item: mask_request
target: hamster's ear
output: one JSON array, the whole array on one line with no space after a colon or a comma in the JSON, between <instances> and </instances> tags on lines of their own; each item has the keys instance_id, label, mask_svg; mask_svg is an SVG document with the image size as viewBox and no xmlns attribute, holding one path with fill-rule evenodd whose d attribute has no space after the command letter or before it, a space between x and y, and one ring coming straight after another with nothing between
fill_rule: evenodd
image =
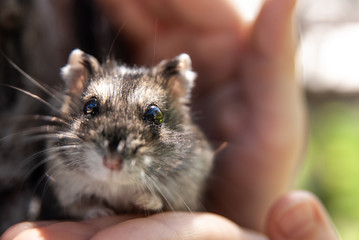
<instances>
[{"instance_id":1,"label":"hamster's ear","mask_svg":"<svg viewBox=\"0 0 359 240\"><path fill-rule=\"evenodd\" d=\"M83 91L86 84L90 76L98 72L99 68L99 63L96 58L92 56L85 53L79 49L74 49L69 56L67 65L61 69L61 74L64 81L66 85L66 89L70 95L77 95Z\"/></svg>"},{"instance_id":2,"label":"hamster's ear","mask_svg":"<svg viewBox=\"0 0 359 240\"><path fill-rule=\"evenodd\" d=\"M161 62L157 65L157 71L159 71L165 81L167 85L177 97L186 100L190 98L191 91L194 85L194 81L196 77L196 73L192 71L192 65L191 60L188 54L182 54L170 60L165 60Z\"/></svg>"}]
</instances>

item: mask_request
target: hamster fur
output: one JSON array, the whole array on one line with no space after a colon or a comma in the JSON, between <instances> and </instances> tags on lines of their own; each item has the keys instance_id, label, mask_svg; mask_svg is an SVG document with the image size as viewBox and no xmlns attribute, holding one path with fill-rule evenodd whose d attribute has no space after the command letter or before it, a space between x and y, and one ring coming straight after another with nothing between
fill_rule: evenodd
<instances>
[{"instance_id":1,"label":"hamster fur","mask_svg":"<svg viewBox=\"0 0 359 240\"><path fill-rule=\"evenodd\" d=\"M58 132L58 137L47 141L48 152L46 170L52 180L51 185L60 204L69 216L81 218L92 218L130 211L134 209L150 212L167 211L193 211L201 209L201 198L213 161L213 152L204 135L191 120L189 107L190 95L196 75L191 70L191 61L189 55L183 54L171 60L165 60L151 68L123 66L114 61L108 61L100 65L96 59L76 48L70 55L68 63L62 70L62 75L65 85L63 103L60 110L62 119L66 122Z\"/></svg>"}]
</instances>

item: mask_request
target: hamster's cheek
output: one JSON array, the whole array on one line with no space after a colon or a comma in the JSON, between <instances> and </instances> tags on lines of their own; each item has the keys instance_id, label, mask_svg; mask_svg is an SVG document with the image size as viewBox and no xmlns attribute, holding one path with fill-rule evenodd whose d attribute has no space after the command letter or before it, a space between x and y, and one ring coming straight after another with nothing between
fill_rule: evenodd
<instances>
[{"instance_id":1,"label":"hamster's cheek","mask_svg":"<svg viewBox=\"0 0 359 240\"><path fill-rule=\"evenodd\" d=\"M95 151L87 151L84 155L84 159L85 171L87 175L91 178L97 179L98 180L102 180L102 181L106 179L110 173L110 170L106 168L103 164L103 158L100 154Z\"/></svg>"}]
</instances>

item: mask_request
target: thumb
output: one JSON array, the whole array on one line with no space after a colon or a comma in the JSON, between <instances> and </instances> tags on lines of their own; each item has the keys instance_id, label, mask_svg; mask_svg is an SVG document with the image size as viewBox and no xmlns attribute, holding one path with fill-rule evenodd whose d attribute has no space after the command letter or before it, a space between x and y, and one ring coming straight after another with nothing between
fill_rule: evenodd
<instances>
[{"instance_id":1,"label":"thumb","mask_svg":"<svg viewBox=\"0 0 359 240\"><path fill-rule=\"evenodd\" d=\"M267 228L268 236L273 240L320 240L324 239L329 240L339 240L340 238L326 211L320 201L311 193L302 191L296 191L289 193L278 200L273 206L269 213L267 221Z\"/></svg>"},{"instance_id":2,"label":"thumb","mask_svg":"<svg viewBox=\"0 0 359 240\"><path fill-rule=\"evenodd\" d=\"M296 50L296 42L295 25L293 24L295 7L296 7L296 0L266 0L264 3L253 28L252 45L259 53L266 57L276 59L283 61L282 57L287 60L291 60Z\"/></svg>"}]
</instances>

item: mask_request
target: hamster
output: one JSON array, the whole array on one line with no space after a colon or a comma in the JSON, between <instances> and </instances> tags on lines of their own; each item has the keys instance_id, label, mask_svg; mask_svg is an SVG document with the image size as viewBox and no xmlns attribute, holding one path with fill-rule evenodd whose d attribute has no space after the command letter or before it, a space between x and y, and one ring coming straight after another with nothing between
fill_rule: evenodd
<instances>
[{"instance_id":1,"label":"hamster","mask_svg":"<svg viewBox=\"0 0 359 240\"><path fill-rule=\"evenodd\" d=\"M191 69L191 58L186 54L182 54L170 60L164 60L152 68L138 67L128 67L111 60L101 64L93 57L76 48L69 56L68 63L61 71L65 86L62 104L59 111L64 123L56 133L57 137L47 140L47 154L46 171L56 197L67 215L78 218L93 218L136 210L147 212L172 211L193 211L202 209L201 200L206 181L212 168L213 152L204 135L191 119L189 106L191 93L196 75Z\"/></svg>"}]
</instances>

